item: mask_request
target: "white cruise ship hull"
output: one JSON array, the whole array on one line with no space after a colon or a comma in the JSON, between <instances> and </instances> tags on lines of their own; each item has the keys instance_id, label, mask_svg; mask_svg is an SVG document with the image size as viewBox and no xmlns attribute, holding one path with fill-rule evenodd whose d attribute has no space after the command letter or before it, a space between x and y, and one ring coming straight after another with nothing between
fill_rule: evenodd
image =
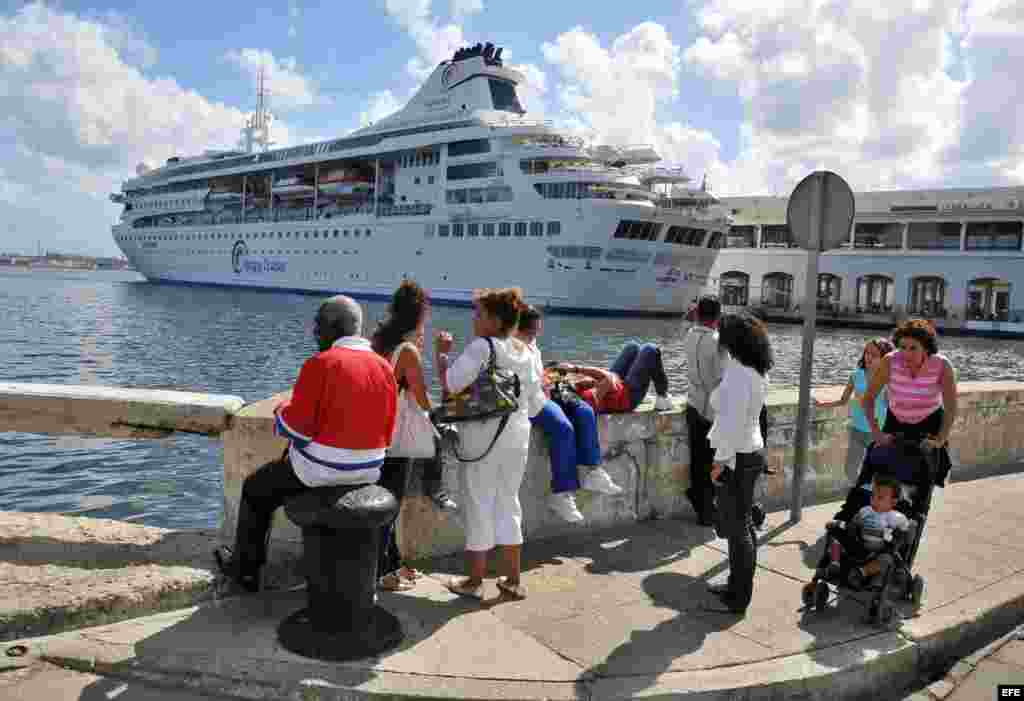
<instances>
[{"instance_id":1,"label":"white cruise ship hull","mask_svg":"<svg viewBox=\"0 0 1024 701\"><path fill-rule=\"evenodd\" d=\"M683 314L705 285L718 250L657 242L612 239L619 219L653 219L654 207L589 201L586 208L563 202L541 203L522 220L545 223L544 236L437 236L438 225L449 221L414 217L375 217L367 214L310 220L137 229L122 224L114 227L114 236L132 265L151 282L239 287L319 294L342 293L368 299L389 297L403 278L410 277L429 289L433 302L470 305L476 288L520 286L529 301L559 312L626 315L676 316ZM547 222L559 221L559 234L548 236ZM495 222L505 221L499 212L491 212ZM670 224L673 217L661 215L657 218ZM580 256L588 248L590 259Z\"/></svg>"}]
</instances>

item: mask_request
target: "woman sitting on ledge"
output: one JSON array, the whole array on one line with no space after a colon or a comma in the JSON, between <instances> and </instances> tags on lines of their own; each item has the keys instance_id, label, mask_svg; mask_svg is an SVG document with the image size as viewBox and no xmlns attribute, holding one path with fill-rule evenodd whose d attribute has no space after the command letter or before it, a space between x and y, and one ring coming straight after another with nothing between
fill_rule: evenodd
<instances>
[{"instance_id":1,"label":"woman sitting on ledge","mask_svg":"<svg viewBox=\"0 0 1024 701\"><path fill-rule=\"evenodd\" d=\"M629 342L625 346L609 370L588 366L581 366L563 363L558 366L560 370L585 376L574 385L578 393L598 413L633 412L646 396L649 386L653 381L657 397L654 405L655 411L665 411L674 408L668 389L668 379L664 369L660 347L653 344Z\"/></svg>"}]
</instances>

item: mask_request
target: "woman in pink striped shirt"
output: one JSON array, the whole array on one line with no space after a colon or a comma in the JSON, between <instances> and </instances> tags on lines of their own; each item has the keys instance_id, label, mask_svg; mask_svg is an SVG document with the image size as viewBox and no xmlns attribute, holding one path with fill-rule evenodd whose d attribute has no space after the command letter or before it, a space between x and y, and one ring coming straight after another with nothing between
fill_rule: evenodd
<instances>
[{"instance_id":1,"label":"woman in pink striped shirt","mask_svg":"<svg viewBox=\"0 0 1024 701\"><path fill-rule=\"evenodd\" d=\"M871 429L873 441L881 446L891 443L895 434L902 434L906 439L921 438L925 447L940 451L940 463L948 467L949 461L946 447L957 412L957 384L954 370L948 359L938 353L937 336L933 325L924 319L911 319L900 323L892 338L897 350L885 356L872 376L870 386L861 399ZM889 409L884 427L880 427L871 408L883 387L887 387ZM936 481L940 484L944 483L945 471L941 469Z\"/></svg>"}]
</instances>

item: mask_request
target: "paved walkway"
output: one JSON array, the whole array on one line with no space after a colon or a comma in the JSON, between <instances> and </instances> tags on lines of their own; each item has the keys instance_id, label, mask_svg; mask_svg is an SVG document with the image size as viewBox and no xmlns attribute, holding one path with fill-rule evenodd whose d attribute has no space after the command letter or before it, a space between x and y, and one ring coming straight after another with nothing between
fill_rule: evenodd
<instances>
[{"instance_id":1,"label":"paved walkway","mask_svg":"<svg viewBox=\"0 0 1024 701\"><path fill-rule=\"evenodd\" d=\"M658 521L527 545L524 578L530 598L517 602L500 599L492 581L484 605L453 597L441 582L463 568L457 557L425 564L429 577L411 592L382 595L381 603L400 618L408 635L400 647L378 658L348 663L322 663L292 655L277 645L274 628L289 613L305 604L301 590L230 599L28 641L29 657L102 675L242 698L350 699L376 696L495 699L603 699L668 697L688 693L699 699L751 698L850 699L908 688L918 678L1024 621L1024 509L1024 476L1008 475L954 485L938 492L916 568L928 581L922 610L903 609L902 618L884 629L865 623L866 605L856 597L840 596L825 613L803 611L799 590L810 578L834 504L807 508L801 524L787 524L788 513L771 513L762 533L754 600L745 619L703 610L706 583L723 579L727 572L726 545L709 531L684 521Z\"/></svg>"}]
</instances>

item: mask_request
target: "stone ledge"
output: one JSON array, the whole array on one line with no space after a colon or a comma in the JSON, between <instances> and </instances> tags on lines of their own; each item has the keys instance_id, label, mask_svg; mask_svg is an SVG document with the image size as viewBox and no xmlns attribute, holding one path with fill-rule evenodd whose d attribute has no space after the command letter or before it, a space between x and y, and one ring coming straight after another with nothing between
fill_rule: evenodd
<instances>
[{"instance_id":1,"label":"stone ledge","mask_svg":"<svg viewBox=\"0 0 1024 701\"><path fill-rule=\"evenodd\" d=\"M232 415L244 406L244 400L236 396L163 390L135 389L100 386L0 383L0 423L5 430L55 434L83 434L108 437L144 438L161 436L174 431L219 435L228 428Z\"/></svg>"}]
</instances>

